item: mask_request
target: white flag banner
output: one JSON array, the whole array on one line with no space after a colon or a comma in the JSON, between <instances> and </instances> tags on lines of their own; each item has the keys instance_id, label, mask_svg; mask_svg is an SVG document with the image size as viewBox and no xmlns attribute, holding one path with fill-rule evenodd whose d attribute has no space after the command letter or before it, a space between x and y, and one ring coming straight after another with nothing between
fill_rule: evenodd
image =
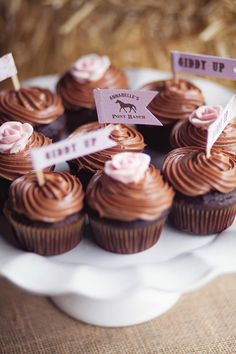
<instances>
[{"instance_id":1,"label":"white flag banner","mask_svg":"<svg viewBox=\"0 0 236 354\"><path fill-rule=\"evenodd\" d=\"M56 143L51 144L47 146L39 148L34 148L30 150L31 157L34 170L39 171L47 167L79 157L83 156L102 150L115 146L117 143L109 137L111 133L115 128L114 124L109 126L90 132L82 134L78 134L78 136L72 137Z\"/></svg>"},{"instance_id":2,"label":"white flag banner","mask_svg":"<svg viewBox=\"0 0 236 354\"><path fill-rule=\"evenodd\" d=\"M213 145L216 141L222 132L225 128L236 115L236 97L234 94L222 112L216 120L208 127L207 140L206 152L208 157L210 156L210 152Z\"/></svg>"},{"instance_id":3,"label":"white flag banner","mask_svg":"<svg viewBox=\"0 0 236 354\"><path fill-rule=\"evenodd\" d=\"M5 55L0 58L0 81L2 81L6 79L14 76L17 75L17 71L14 59L12 53L10 53Z\"/></svg>"}]
</instances>

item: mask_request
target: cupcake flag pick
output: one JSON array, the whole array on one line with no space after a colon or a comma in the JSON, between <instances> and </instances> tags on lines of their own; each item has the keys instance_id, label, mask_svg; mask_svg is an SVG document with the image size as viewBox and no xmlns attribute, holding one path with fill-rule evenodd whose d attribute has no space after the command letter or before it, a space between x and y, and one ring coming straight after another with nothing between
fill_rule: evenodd
<instances>
[{"instance_id":1,"label":"cupcake flag pick","mask_svg":"<svg viewBox=\"0 0 236 354\"><path fill-rule=\"evenodd\" d=\"M68 138L62 141L55 143L49 145L44 147L31 149L30 153L31 155L33 167L37 174L38 182L41 187L45 182L43 173L43 169L47 167L89 154L115 146L117 143L109 137L111 133L115 128L112 124L108 126L91 132L86 133L82 133L75 136L77 137Z\"/></svg>"},{"instance_id":2,"label":"cupcake flag pick","mask_svg":"<svg viewBox=\"0 0 236 354\"><path fill-rule=\"evenodd\" d=\"M128 125L131 124L154 125L162 126L162 123L149 111L147 107L148 105L158 93L157 91L144 91L121 89L94 89L94 95L97 111L99 123L119 123Z\"/></svg>"},{"instance_id":3,"label":"cupcake flag pick","mask_svg":"<svg viewBox=\"0 0 236 354\"><path fill-rule=\"evenodd\" d=\"M236 80L236 59L225 58L216 56L205 55L201 54L196 54L174 51L172 51L171 54L172 72L175 81L176 79L176 72L185 72L200 75L205 75L213 77L216 77L224 79Z\"/></svg>"},{"instance_id":4,"label":"cupcake flag pick","mask_svg":"<svg viewBox=\"0 0 236 354\"><path fill-rule=\"evenodd\" d=\"M17 75L17 71L14 59L12 53L8 53L0 58L0 81L2 81L6 79L11 78L14 88L17 92L20 88L20 85L19 80Z\"/></svg>"},{"instance_id":5,"label":"cupcake flag pick","mask_svg":"<svg viewBox=\"0 0 236 354\"><path fill-rule=\"evenodd\" d=\"M174 81L177 81L176 74L178 72L184 72L201 75L205 75L225 79L236 80L236 59L225 58L221 57L199 54L185 53L187 52L172 51L171 54L172 72ZM229 122L234 118L236 114L235 109L235 96L233 96L226 106L224 110L220 113L213 123L210 124L208 128L207 137L206 154L209 158L211 149L213 145Z\"/></svg>"},{"instance_id":6,"label":"cupcake flag pick","mask_svg":"<svg viewBox=\"0 0 236 354\"><path fill-rule=\"evenodd\" d=\"M234 94L230 100L223 110L218 116L213 123L210 124L208 128L207 134L207 138L206 153L208 159L210 156L210 152L213 145L220 135L225 128L235 116L236 114L236 97Z\"/></svg>"}]
</instances>

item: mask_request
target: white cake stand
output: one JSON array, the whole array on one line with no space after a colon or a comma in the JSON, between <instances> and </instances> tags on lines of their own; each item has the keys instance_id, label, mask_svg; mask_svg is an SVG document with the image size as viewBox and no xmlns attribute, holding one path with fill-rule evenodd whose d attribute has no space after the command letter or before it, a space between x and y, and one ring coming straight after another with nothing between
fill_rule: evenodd
<instances>
[{"instance_id":1,"label":"white cake stand","mask_svg":"<svg viewBox=\"0 0 236 354\"><path fill-rule=\"evenodd\" d=\"M44 257L17 249L0 236L0 274L18 286L32 293L49 296L56 305L65 312L75 318L88 323L102 326L115 327L133 325L149 320L165 312L175 304L181 295L207 283L219 274L236 271L236 222L230 228L219 235L205 236L191 236L177 231L166 225L159 241L154 247L141 253L132 255L119 255L110 253L101 249L92 242L90 235L86 234L83 240L75 249L60 256ZM195 79L194 82L202 89L208 104L220 104L225 105L233 93L220 85L201 79ZM169 74L149 69L127 69L131 87L136 88L152 80L167 78ZM55 75L32 79L27 83L54 89L57 77ZM10 233L4 220L0 217L0 230L5 234Z\"/></svg>"}]
</instances>

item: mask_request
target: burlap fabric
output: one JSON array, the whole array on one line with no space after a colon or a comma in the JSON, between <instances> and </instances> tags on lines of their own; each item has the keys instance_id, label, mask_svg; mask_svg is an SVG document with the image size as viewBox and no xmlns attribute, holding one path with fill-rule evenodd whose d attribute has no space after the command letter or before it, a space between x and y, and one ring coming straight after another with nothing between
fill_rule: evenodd
<instances>
[{"instance_id":1,"label":"burlap fabric","mask_svg":"<svg viewBox=\"0 0 236 354\"><path fill-rule=\"evenodd\" d=\"M62 313L46 298L35 296L27 293L10 284L5 279L0 279L0 354L7 354L127 354L223 354L236 353L236 275L227 275L219 278L199 290L183 296L177 304L167 313L156 319L141 325L131 327L112 329L89 326L73 319Z\"/></svg>"}]
</instances>

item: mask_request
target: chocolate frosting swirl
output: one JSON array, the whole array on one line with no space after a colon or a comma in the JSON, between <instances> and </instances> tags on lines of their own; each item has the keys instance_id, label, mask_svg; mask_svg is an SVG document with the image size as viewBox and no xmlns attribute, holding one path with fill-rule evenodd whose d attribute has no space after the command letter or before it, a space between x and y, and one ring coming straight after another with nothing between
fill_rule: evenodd
<instances>
[{"instance_id":1,"label":"chocolate frosting swirl","mask_svg":"<svg viewBox=\"0 0 236 354\"><path fill-rule=\"evenodd\" d=\"M163 174L166 179L173 187L177 191L187 196L193 197L205 194L211 191L217 191L221 193L228 193L236 188L236 159L230 154L212 148L210 158L207 158L204 150L196 147L183 147L171 151L167 156L164 162L163 169Z\"/></svg>"},{"instance_id":2,"label":"chocolate frosting swirl","mask_svg":"<svg viewBox=\"0 0 236 354\"><path fill-rule=\"evenodd\" d=\"M204 99L201 90L196 86L192 83L182 79L178 79L178 82L176 83L172 80L158 81L152 82L144 86L141 89L158 91L159 93L152 101L148 107L153 114L164 124L169 124L174 123L179 120L187 119L192 112L198 107L204 103Z\"/></svg>"},{"instance_id":3,"label":"chocolate frosting swirl","mask_svg":"<svg viewBox=\"0 0 236 354\"><path fill-rule=\"evenodd\" d=\"M174 195L172 188L166 183L164 181L158 170L151 164L148 170L147 170L143 179L136 183L131 183L125 184L113 179L101 171L94 175L89 184L86 195L86 199L90 207L98 213L100 217L123 221L144 220L149 221L157 219L167 210L171 207L172 202Z\"/></svg>"},{"instance_id":4,"label":"chocolate frosting swirl","mask_svg":"<svg viewBox=\"0 0 236 354\"><path fill-rule=\"evenodd\" d=\"M123 88L123 89L128 88L128 83L126 75L119 69L112 65L111 65L105 73L102 78L96 81L87 81L83 83L78 82L70 73L69 71L64 74L60 79L57 85L57 92L61 97L64 105L67 109L72 110L77 110L81 108L95 109L95 103L93 95L93 89L98 88L106 89L118 88L116 89Z\"/></svg>"},{"instance_id":5,"label":"chocolate frosting swirl","mask_svg":"<svg viewBox=\"0 0 236 354\"><path fill-rule=\"evenodd\" d=\"M202 148L206 148L207 138L207 130L199 128L195 126L188 121L183 121L177 123L174 127L171 133L170 139L170 143L173 148L188 146L194 146ZM228 124L215 143L213 147L236 155L236 119L229 124Z\"/></svg>"},{"instance_id":6,"label":"chocolate frosting swirl","mask_svg":"<svg viewBox=\"0 0 236 354\"><path fill-rule=\"evenodd\" d=\"M83 207L84 193L81 184L77 178L65 172L44 172L45 183L43 186L39 186L36 175L37 174L31 173L16 180L11 185L9 193L8 210L16 213L34 221L50 222L48 223L57 222L63 220L68 216L72 215L81 211Z\"/></svg>"},{"instance_id":7,"label":"chocolate frosting swirl","mask_svg":"<svg viewBox=\"0 0 236 354\"><path fill-rule=\"evenodd\" d=\"M33 132L24 150L20 152L13 154L4 153L0 153L0 177L4 178L11 181L15 179L32 171L33 169L30 154L30 149L33 148L45 146L49 145L52 140L37 132Z\"/></svg>"},{"instance_id":8,"label":"chocolate frosting swirl","mask_svg":"<svg viewBox=\"0 0 236 354\"><path fill-rule=\"evenodd\" d=\"M85 169L90 171L94 173L98 170L102 170L106 161L111 159L112 156L120 152L128 151L135 152L142 152L145 146L143 136L135 129L129 126L122 124L114 125L114 129L110 136L111 139L117 142L117 145L111 148L96 152L73 160L73 162L77 165L79 169ZM97 122L93 122L81 126L72 133L69 137L73 137L78 134L87 132L99 129L109 125L110 124L100 124Z\"/></svg>"},{"instance_id":9,"label":"chocolate frosting swirl","mask_svg":"<svg viewBox=\"0 0 236 354\"><path fill-rule=\"evenodd\" d=\"M0 122L11 121L11 120L18 121L24 123L29 123L34 126L44 124L48 124L56 120L59 116L63 114L64 110L61 99L58 95L53 94L52 92L47 89L36 87L30 87L26 88L22 88L18 91L12 90L7 90L3 91L0 95Z\"/></svg>"}]
</instances>

